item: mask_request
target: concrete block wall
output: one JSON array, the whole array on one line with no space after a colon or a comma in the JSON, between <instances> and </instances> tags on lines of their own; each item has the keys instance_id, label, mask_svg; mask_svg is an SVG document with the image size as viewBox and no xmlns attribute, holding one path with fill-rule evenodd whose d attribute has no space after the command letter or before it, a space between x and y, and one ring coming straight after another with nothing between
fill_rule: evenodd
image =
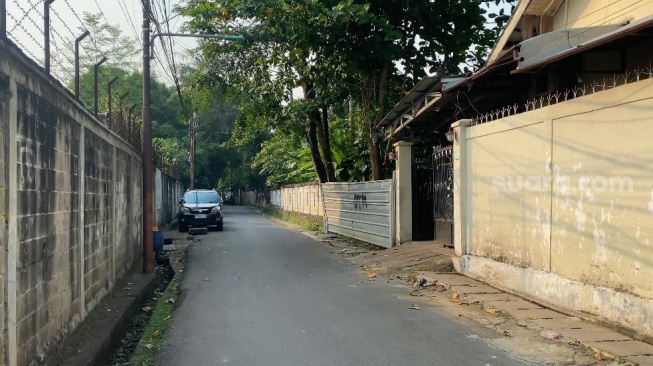
<instances>
[{"instance_id":1,"label":"concrete block wall","mask_svg":"<svg viewBox=\"0 0 653 366\"><path fill-rule=\"evenodd\" d=\"M63 88L11 45L0 41L0 159L0 216L5 225L0 226L0 297L0 353L0 365L23 365L40 363L59 342L74 329L110 290L118 277L124 274L142 255L142 167L139 153L95 118Z\"/></svg>"},{"instance_id":2,"label":"concrete block wall","mask_svg":"<svg viewBox=\"0 0 653 366\"><path fill-rule=\"evenodd\" d=\"M156 168L155 175L154 199L155 217L155 225L161 228L168 224L175 222L178 208L179 207L178 202L182 198L185 191L184 187L181 182L165 174L160 170Z\"/></svg>"},{"instance_id":3,"label":"concrete block wall","mask_svg":"<svg viewBox=\"0 0 653 366\"><path fill-rule=\"evenodd\" d=\"M113 147L106 141L90 131L86 131L84 141L85 148L84 161L84 230L84 298L87 311L93 308L95 303L112 287L113 273L114 228L113 223L114 218L113 205Z\"/></svg>"},{"instance_id":4,"label":"concrete block wall","mask_svg":"<svg viewBox=\"0 0 653 366\"><path fill-rule=\"evenodd\" d=\"M5 324L6 306L5 286L6 276L4 263L6 263L6 259L5 252L7 248L6 242L7 234L7 212L6 195L7 181L6 148L0 149L0 217L2 224L0 227L0 330L0 344L4 345L6 340ZM0 145L3 146L7 136L7 127L6 123L9 117L9 79L0 75ZM4 347L0 347L0 364L4 364L5 355L5 351Z\"/></svg>"},{"instance_id":5,"label":"concrete block wall","mask_svg":"<svg viewBox=\"0 0 653 366\"><path fill-rule=\"evenodd\" d=\"M17 100L15 145L10 143L9 148L15 148L16 163L10 165L10 175L15 174L17 185L11 188L11 192L16 193L17 253L8 252L10 256L17 255L17 287L8 289L16 291L16 306L17 340L19 347L18 362L44 357L46 348L56 337L59 330L79 321L80 302L79 193L79 147L80 125L68 116L60 112L54 104L35 93L27 85L15 83L15 95Z\"/></svg>"},{"instance_id":6,"label":"concrete block wall","mask_svg":"<svg viewBox=\"0 0 653 366\"><path fill-rule=\"evenodd\" d=\"M301 185L283 187L278 190L270 191L270 203L286 211L315 216L324 217L323 200L320 185L310 183Z\"/></svg>"},{"instance_id":7,"label":"concrete block wall","mask_svg":"<svg viewBox=\"0 0 653 366\"><path fill-rule=\"evenodd\" d=\"M115 217L114 215L115 249L113 261L116 275L119 278L128 267L134 257L134 240L133 227L138 225L133 221L133 217L131 216L133 196L132 185L132 160L130 154L120 149L116 149L115 159L114 202Z\"/></svg>"}]
</instances>

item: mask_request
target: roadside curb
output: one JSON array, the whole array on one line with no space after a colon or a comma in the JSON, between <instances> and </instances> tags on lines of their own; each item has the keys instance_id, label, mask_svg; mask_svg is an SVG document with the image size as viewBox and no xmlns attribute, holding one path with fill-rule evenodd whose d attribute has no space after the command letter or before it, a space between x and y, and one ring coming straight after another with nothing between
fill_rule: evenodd
<instances>
[{"instance_id":1,"label":"roadside curb","mask_svg":"<svg viewBox=\"0 0 653 366\"><path fill-rule=\"evenodd\" d=\"M603 357L623 361L622 365L653 365L653 345L636 340L611 329L595 325L578 317L568 315L562 312L550 309L513 294L494 288L472 278L459 274L441 274L425 272L420 272L417 276L417 283L424 287L446 288L451 291L456 301L467 304L478 304L490 314L502 313L515 319L519 326L540 332L540 336L547 339L568 343L576 342L594 351L597 357Z\"/></svg>"},{"instance_id":2,"label":"roadside curb","mask_svg":"<svg viewBox=\"0 0 653 366\"><path fill-rule=\"evenodd\" d=\"M125 333L129 329L133 317L137 315L145 301L154 291L156 284L155 275L133 272L116 284L113 291L96 307L58 349L58 354L65 354L64 359L46 363L46 365L86 366L100 364L109 360L115 347L119 344Z\"/></svg>"}]
</instances>

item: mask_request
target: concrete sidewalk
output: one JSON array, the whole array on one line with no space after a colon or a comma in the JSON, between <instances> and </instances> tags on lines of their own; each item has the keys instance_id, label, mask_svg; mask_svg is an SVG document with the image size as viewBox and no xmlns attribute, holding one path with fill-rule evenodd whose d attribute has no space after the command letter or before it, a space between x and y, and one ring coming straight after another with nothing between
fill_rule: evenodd
<instances>
[{"instance_id":1,"label":"concrete sidewalk","mask_svg":"<svg viewBox=\"0 0 653 366\"><path fill-rule=\"evenodd\" d=\"M541 337L566 343L576 343L591 348L595 353L595 358L599 359L603 358L614 359L618 364L633 365L653 365L653 345L636 340L614 330L596 325L574 316L551 310L520 297L497 289L481 282L456 273L444 273L455 256L453 249L445 248L440 244L432 242L416 242L381 251L368 253L360 256L356 259L371 278L384 274L400 273L402 269L414 269L409 276L404 275L403 279L412 282L416 290L427 292L431 291L443 293L456 303L478 306L489 314L500 314L505 317L513 318L519 326L539 332Z\"/></svg>"}]
</instances>

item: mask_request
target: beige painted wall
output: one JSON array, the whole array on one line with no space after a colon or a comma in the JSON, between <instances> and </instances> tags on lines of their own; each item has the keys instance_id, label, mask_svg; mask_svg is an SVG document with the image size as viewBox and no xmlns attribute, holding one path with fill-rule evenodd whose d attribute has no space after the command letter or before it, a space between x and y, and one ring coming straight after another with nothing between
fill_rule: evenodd
<instances>
[{"instance_id":1,"label":"beige painted wall","mask_svg":"<svg viewBox=\"0 0 653 366\"><path fill-rule=\"evenodd\" d=\"M570 28L575 28L588 27L607 24L619 24L640 19L653 14L653 1L647 0L566 0L567 4L563 3L559 8L554 17L553 30L558 30Z\"/></svg>"},{"instance_id":2,"label":"beige painted wall","mask_svg":"<svg viewBox=\"0 0 653 366\"><path fill-rule=\"evenodd\" d=\"M651 334L653 326L642 324L640 314L653 312L653 282L649 281L653 273L653 151L651 118L653 114L653 79L648 79L548 107L468 128L463 135L466 147L460 153L469 156L461 194L465 194L466 221L467 242L459 244L470 255L554 275L561 280L550 281L550 285L531 284L531 288L520 289L546 301L560 302L576 309L605 317ZM493 280L509 288L514 285L515 277L503 276L495 268L492 272ZM576 287L564 285L569 279L584 291L555 299ZM644 306L636 311L626 306L638 303ZM491 267L486 263L476 268L483 271ZM513 177L511 186L508 177ZM518 176L523 179L520 186Z\"/></svg>"},{"instance_id":3,"label":"beige painted wall","mask_svg":"<svg viewBox=\"0 0 653 366\"><path fill-rule=\"evenodd\" d=\"M321 194L320 186L316 184L307 184L305 185L284 187L278 190L272 191L270 192L271 204L277 206L285 211L323 217L324 213L323 206L323 202Z\"/></svg>"},{"instance_id":4,"label":"beige painted wall","mask_svg":"<svg viewBox=\"0 0 653 366\"><path fill-rule=\"evenodd\" d=\"M472 180L470 208L473 212L471 223L472 227L473 254L520 266L546 270L550 265L550 218L551 214L550 195L545 192L530 192L518 189L521 186L531 184L531 180L524 180L523 177L535 176L540 177L546 174L545 165L550 146L551 122L521 120L516 115L515 122L526 122L525 126L471 138L469 144L471 168L468 172L468 179ZM471 129L476 130L486 129L492 125L482 125Z\"/></svg>"}]
</instances>

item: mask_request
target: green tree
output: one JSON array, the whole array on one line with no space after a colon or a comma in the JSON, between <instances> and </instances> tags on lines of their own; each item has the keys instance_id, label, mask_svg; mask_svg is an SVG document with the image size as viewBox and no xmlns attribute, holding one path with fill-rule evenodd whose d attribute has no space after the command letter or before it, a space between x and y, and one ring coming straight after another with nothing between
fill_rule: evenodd
<instances>
[{"instance_id":1,"label":"green tree","mask_svg":"<svg viewBox=\"0 0 653 366\"><path fill-rule=\"evenodd\" d=\"M417 1L381 0L369 1L343 0L319 1L307 0L287 2L283 0L228 0L217 2L190 0L183 13L191 18L189 29L202 33L243 34L251 41L240 43L205 42L202 48L206 62L206 73L213 74L213 79L224 79L237 90L243 100L257 101L259 109L257 113L270 129L284 125L286 131L296 133L306 139L316 176L321 182L337 180L332 149L331 122L342 117L333 114L336 105L351 97L358 111L359 136L366 136L369 172L374 180L382 178L381 148L372 137L376 126L391 105L400 98L407 85L424 76L426 72L445 74L460 71L460 65L479 55L478 49L486 49L497 32L485 26L487 12L483 4L490 1L465 0ZM292 100L292 90L301 88L302 100Z\"/></svg>"}]
</instances>

